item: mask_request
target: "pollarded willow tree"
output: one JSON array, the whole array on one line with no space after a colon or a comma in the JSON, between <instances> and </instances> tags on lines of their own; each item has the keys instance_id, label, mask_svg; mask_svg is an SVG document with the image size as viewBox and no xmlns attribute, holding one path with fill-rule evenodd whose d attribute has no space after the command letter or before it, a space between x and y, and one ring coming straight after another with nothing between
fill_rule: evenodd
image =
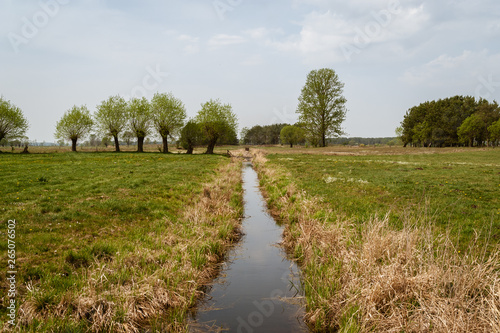
<instances>
[{"instance_id":1,"label":"pollarded willow tree","mask_svg":"<svg viewBox=\"0 0 500 333\"><path fill-rule=\"evenodd\" d=\"M6 100L2 97L0 97L0 142L4 139L9 140L18 139L23 137L28 129L29 124L23 113L21 109L11 103L10 101Z\"/></svg>"},{"instance_id":2,"label":"pollarded willow tree","mask_svg":"<svg viewBox=\"0 0 500 333\"><path fill-rule=\"evenodd\" d=\"M232 110L232 106L229 104L223 104L218 100L211 100L202 105L202 109L200 110L194 120L200 125L204 140L207 142L207 149L206 154L213 154L216 143L237 143L237 118Z\"/></svg>"},{"instance_id":3,"label":"pollarded willow tree","mask_svg":"<svg viewBox=\"0 0 500 333\"><path fill-rule=\"evenodd\" d=\"M144 152L143 148L144 142L145 137L150 134L152 123L151 105L147 99L144 96L142 99L136 98L131 99L128 104L128 111L130 131L134 134L137 139L138 147L138 152Z\"/></svg>"},{"instance_id":4,"label":"pollarded willow tree","mask_svg":"<svg viewBox=\"0 0 500 333\"><path fill-rule=\"evenodd\" d=\"M300 115L299 120L304 126L307 135L314 140L318 140L321 147L325 147L327 137L338 136L344 134L340 126L345 119L347 110L345 106L346 100L343 94L343 89L344 85L339 79L337 75L333 69L323 68L325 69L314 70L309 73L307 77L306 83L302 90L299 100L297 111Z\"/></svg>"},{"instance_id":5,"label":"pollarded willow tree","mask_svg":"<svg viewBox=\"0 0 500 333\"><path fill-rule=\"evenodd\" d=\"M153 125L158 133L162 138L163 144L163 153L168 153L168 138L176 133L183 127L186 116L186 112L185 107L181 100L173 96L173 93L156 93L151 102L151 113Z\"/></svg>"},{"instance_id":6,"label":"pollarded willow tree","mask_svg":"<svg viewBox=\"0 0 500 333\"><path fill-rule=\"evenodd\" d=\"M83 138L89 134L92 129L93 123L92 117L89 111L85 105L79 107L75 106L66 112L56 125L55 139L64 140L70 140L72 143L72 151L76 152L77 145L77 141Z\"/></svg>"},{"instance_id":7,"label":"pollarded willow tree","mask_svg":"<svg viewBox=\"0 0 500 333\"><path fill-rule=\"evenodd\" d=\"M115 148L116 152L120 152L119 139L119 135L126 127L128 122L127 105L126 101L122 97L118 96L112 96L97 106L97 110L95 114L95 119L101 132L105 135L109 135L113 136L115 143Z\"/></svg>"}]
</instances>

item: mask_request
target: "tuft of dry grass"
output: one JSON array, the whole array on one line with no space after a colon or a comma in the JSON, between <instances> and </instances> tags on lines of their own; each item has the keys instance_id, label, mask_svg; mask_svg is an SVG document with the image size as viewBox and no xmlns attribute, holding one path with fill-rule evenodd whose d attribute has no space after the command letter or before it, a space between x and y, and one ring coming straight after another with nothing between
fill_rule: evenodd
<instances>
[{"instance_id":1,"label":"tuft of dry grass","mask_svg":"<svg viewBox=\"0 0 500 333\"><path fill-rule=\"evenodd\" d=\"M230 245L239 238L239 229L242 213L241 162L234 158L230 163L223 163L215 171L215 175L211 181L203 185L203 190L187 203L176 221L167 220L157 221L160 232L150 232L145 236L148 242L136 244L130 251L115 255L113 260L96 259L88 266L75 268L74 274L81 276L84 283L79 286L72 286L63 297L51 294L50 281L43 284L29 284L18 311L18 328L36 331L64 331L68 330L98 332L129 332L154 331L187 332L187 312L203 294L203 287L217 275L217 265Z\"/></svg>"},{"instance_id":2,"label":"tuft of dry grass","mask_svg":"<svg viewBox=\"0 0 500 333\"><path fill-rule=\"evenodd\" d=\"M389 223L389 216L372 218L361 226L355 225L343 216L339 216L317 197L312 197L295 185L284 169L266 164L265 154L261 151L253 151L254 159L270 207L274 215L286 224L283 244L300 263L303 275L302 282L307 302L306 322L316 331L367 332L500 332L500 254L498 250L487 254L476 242L472 242L467 250L462 253L456 249L448 234L436 239L431 216L424 211L417 215L404 215L403 228L395 230Z\"/></svg>"}]
</instances>

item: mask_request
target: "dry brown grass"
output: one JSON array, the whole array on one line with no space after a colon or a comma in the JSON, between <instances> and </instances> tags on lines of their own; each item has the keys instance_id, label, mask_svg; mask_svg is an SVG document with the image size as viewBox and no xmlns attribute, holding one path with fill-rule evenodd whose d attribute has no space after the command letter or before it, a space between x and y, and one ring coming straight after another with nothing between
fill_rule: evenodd
<instances>
[{"instance_id":1,"label":"dry brown grass","mask_svg":"<svg viewBox=\"0 0 500 333\"><path fill-rule=\"evenodd\" d=\"M181 332L187 331L187 314L189 310L203 294L202 288L213 279L217 273L217 265L230 245L239 237L239 227L243 208L231 204L232 199L241 202L241 162L235 159L218 168L212 181L204 185L202 193L192 198L191 204L187 203L181 217L175 222L165 219L161 223L165 224L164 232L160 233L151 232L148 236L151 246L145 247L138 243L134 250L124 255L117 255L113 261L97 260L89 267L80 269L76 274L81 274L86 282L77 292L69 291L56 304L40 301L41 291L38 286L28 285L28 294L18 310L18 330L27 327L38 330L45 330L39 324L55 319L68 322L75 326L82 325L92 332L138 332L152 329L152 322L162 322L160 331Z\"/></svg>"},{"instance_id":2,"label":"dry brown grass","mask_svg":"<svg viewBox=\"0 0 500 333\"><path fill-rule=\"evenodd\" d=\"M318 198L311 197L289 180L290 176L282 169L267 165L263 151L254 151L254 160L268 196L274 214L287 224L284 233L284 245L300 262L303 275L303 284L307 301L307 313L306 320L316 331L370 332L500 332L500 261L498 250L487 256L474 242L465 253L460 253L446 234L436 240L431 218L424 212L418 216L406 216L402 230L395 230L389 225L388 218L373 218L361 228L352 224L342 216L338 216Z\"/></svg>"}]
</instances>

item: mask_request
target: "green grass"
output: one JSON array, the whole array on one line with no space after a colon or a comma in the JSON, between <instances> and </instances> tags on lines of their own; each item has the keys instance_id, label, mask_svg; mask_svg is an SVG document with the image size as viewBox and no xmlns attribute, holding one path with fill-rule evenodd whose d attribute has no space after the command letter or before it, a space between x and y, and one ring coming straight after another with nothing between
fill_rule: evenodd
<instances>
[{"instance_id":1,"label":"green grass","mask_svg":"<svg viewBox=\"0 0 500 333\"><path fill-rule=\"evenodd\" d=\"M280 152L264 156L258 150L254 155L259 177L272 213L285 225L283 244L300 265L306 308L305 321L313 331L354 332L390 331L400 332L433 330L444 331L456 330L456 323L465 323L458 328L470 332L494 331L498 322L498 294L494 287L500 282L498 261L500 222L500 151L496 149L393 149L385 151L377 148L350 149L347 156L345 151L336 151L337 147L325 149L300 149L301 154L293 154L290 150L271 148L266 152ZM475 243L477 230L480 240Z\"/></svg>"},{"instance_id":2,"label":"green grass","mask_svg":"<svg viewBox=\"0 0 500 333\"><path fill-rule=\"evenodd\" d=\"M375 214L383 216L390 210L392 223L398 224L404 214L415 212L421 213L425 209L436 225L448 230L461 241L461 246L465 246L474 236L474 230L481 232L484 241L491 231L491 242L497 245L500 241L500 149L440 154L371 155L357 156L345 156L277 154L267 155L270 163L285 167L291 174L294 181L311 195L322 197L338 213L353 220L356 224L361 224Z\"/></svg>"},{"instance_id":3,"label":"green grass","mask_svg":"<svg viewBox=\"0 0 500 333\"><path fill-rule=\"evenodd\" d=\"M75 304L77 298L91 285L102 297L118 304L114 315L118 321L124 317L124 309L119 309L122 299L110 291L124 286L130 289L141 281L154 277L172 290L183 289L187 281L196 279L185 265L191 265L196 270L203 270L210 256L220 256L225 244L231 236L234 225L222 218L214 225L193 226L189 221L183 220L182 215L188 207L192 207L203 193L203 185L217 175L216 168L229 163L229 159L216 155L166 155L158 153L89 153L33 154L26 155L1 153L0 158L0 236L4 238L0 245L0 259L7 265L7 221L16 219L16 257L18 304L30 301L40 314L51 313L68 298L67 304ZM26 329L39 330L66 329L78 331L82 324L69 319L73 316L70 308L64 316L35 319ZM2 283L0 323L6 320L7 289ZM237 211L241 211L241 186L237 186L230 203ZM171 311L171 316L185 318L186 308ZM7 274L5 269L0 272L0 277L3 281ZM102 269L102 275L96 275L96 269ZM204 242L197 241L203 235ZM101 279L98 283L91 279Z\"/></svg>"}]
</instances>

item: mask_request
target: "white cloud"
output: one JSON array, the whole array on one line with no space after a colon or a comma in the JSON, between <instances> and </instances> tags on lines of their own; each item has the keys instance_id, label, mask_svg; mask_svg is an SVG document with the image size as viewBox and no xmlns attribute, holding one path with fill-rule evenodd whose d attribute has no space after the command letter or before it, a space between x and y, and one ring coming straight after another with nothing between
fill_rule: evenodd
<instances>
[{"instance_id":1,"label":"white cloud","mask_svg":"<svg viewBox=\"0 0 500 333\"><path fill-rule=\"evenodd\" d=\"M455 56L451 56L447 54L443 54L432 60L422 65L410 68L406 70L401 78L404 82L412 84L423 84L440 85L444 83L443 81L454 81L473 80L482 73L485 64L491 64L499 59L500 55L490 55L487 50L477 52L473 52L469 50L465 50L461 55Z\"/></svg>"},{"instance_id":2,"label":"white cloud","mask_svg":"<svg viewBox=\"0 0 500 333\"><path fill-rule=\"evenodd\" d=\"M199 40L199 38L184 34L182 34L178 36L177 39L181 41L193 43L197 43Z\"/></svg>"},{"instance_id":3,"label":"white cloud","mask_svg":"<svg viewBox=\"0 0 500 333\"><path fill-rule=\"evenodd\" d=\"M365 53L365 49L379 44L395 42L405 39L417 33L424 28L429 19L429 15L427 14L423 5L415 7L389 6L381 10L368 12L362 17L347 17L330 10L323 12L314 11L306 15L303 21L299 24L301 28L300 33L288 36L283 40L267 42L282 51L299 52L308 63L325 62L350 62L357 54ZM270 34L264 29L257 29L248 33L253 37L265 37Z\"/></svg>"},{"instance_id":4,"label":"white cloud","mask_svg":"<svg viewBox=\"0 0 500 333\"><path fill-rule=\"evenodd\" d=\"M218 34L209 39L207 43L208 45L209 46L214 48L244 43L246 41L243 37L236 35Z\"/></svg>"},{"instance_id":5,"label":"white cloud","mask_svg":"<svg viewBox=\"0 0 500 333\"><path fill-rule=\"evenodd\" d=\"M464 94L491 99L498 99L500 96L500 69L498 65L500 62L500 53L492 54L487 50L479 51L464 50L461 55L453 56L443 54L432 60L420 66L412 67L405 71L400 80L411 85L415 90L415 87L429 87L434 89L438 89L449 94Z\"/></svg>"}]
</instances>

